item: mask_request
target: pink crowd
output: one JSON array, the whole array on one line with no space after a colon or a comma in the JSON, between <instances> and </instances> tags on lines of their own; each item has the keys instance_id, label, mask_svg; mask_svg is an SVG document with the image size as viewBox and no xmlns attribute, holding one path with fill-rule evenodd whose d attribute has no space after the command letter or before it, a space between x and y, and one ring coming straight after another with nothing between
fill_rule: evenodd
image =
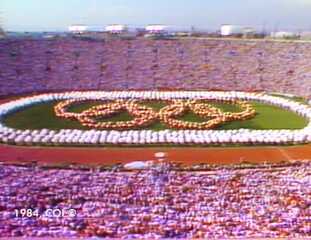
<instances>
[{"instance_id":1,"label":"pink crowd","mask_svg":"<svg viewBox=\"0 0 311 240\"><path fill-rule=\"evenodd\" d=\"M222 239L231 237L248 238L288 237L295 239L311 236L311 227L310 223L311 213L311 162L301 162L281 167L268 166L243 169L219 167L203 172L179 171L171 169L157 170L147 170L132 172L98 171L100 170L85 171L74 169L61 170L53 169L42 169L38 167L23 167L4 165L0 166L0 237L92 237L155 239L160 238L217 238ZM72 209L76 210L76 215L61 217L46 217L41 214L48 209ZM15 211L24 208L38 210L41 216L26 217L16 216Z\"/></svg>"},{"instance_id":2,"label":"pink crowd","mask_svg":"<svg viewBox=\"0 0 311 240\"><path fill-rule=\"evenodd\" d=\"M60 38L58 39L6 39L0 40L0 96L24 93L41 92L65 90L102 90L159 89L176 89L193 90L197 89L218 90L264 91L290 93L310 98L311 88L311 43L240 40L183 39L171 40L151 40L139 38L132 40L111 39L107 40L87 40L68 38Z\"/></svg>"}]
</instances>

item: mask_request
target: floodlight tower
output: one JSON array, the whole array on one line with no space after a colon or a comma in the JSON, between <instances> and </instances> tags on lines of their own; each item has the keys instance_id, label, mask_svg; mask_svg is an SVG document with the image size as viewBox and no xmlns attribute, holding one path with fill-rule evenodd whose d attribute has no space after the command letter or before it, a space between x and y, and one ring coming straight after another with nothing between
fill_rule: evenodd
<instances>
[{"instance_id":1,"label":"floodlight tower","mask_svg":"<svg viewBox=\"0 0 311 240\"><path fill-rule=\"evenodd\" d=\"M0 11L0 38L5 36L5 34L3 26L3 16L2 18L3 14L2 16L2 11Z\"/></svg>"}]
</instances>

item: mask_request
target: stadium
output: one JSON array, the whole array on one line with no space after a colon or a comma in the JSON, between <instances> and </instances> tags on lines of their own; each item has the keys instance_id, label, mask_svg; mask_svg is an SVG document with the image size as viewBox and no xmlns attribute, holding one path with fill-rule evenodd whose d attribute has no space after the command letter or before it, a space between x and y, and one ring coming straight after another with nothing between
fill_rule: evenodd
<instances>
[{"instance_id":1,"label":"stadium","mask_svg":"<svg viewBox=\"0 0 311 240\"><path fill-rule=\"evenodd\" d=\"M0 237L6 239L15 237L64 238L195 238L199 239L250 238L307 238L311 236L310 215L311 103L311 42L300 40L279 40L267 38L241 38L235 32L231 37L165 35L163 25L147 25L145 36L129 36L127 25L108 25L106 35L84 34L86 26L71 26L68 30L74 32L64 36L42 37L3 37L0 42ZM240 31L238 27L230 29L226 24L225 30Z\"/></svg>"},{"instance_id":2,"label":"stadium","mask_svg":"<svg viewBox=\"0 0 311 240\"><path fill-rule=\"evenodd\" d=\"M23 96L15 106L2 108L3 126L8 128L1 136L2 142L20 145L91 145L108 146L119 145L153 147L210 145L214 146L259 145L296 145L310 142L309 126L310 111L307 105L310 100L309 66L308 53L309 43L256 40L183 38L167 39L123 39L119 37L105 40L76 38L50 39L8 39L1 41L2 79L1 94L4 102L11 98ZM290 155L285 160L295 160L296 151L310 153L308 145L301 148L281 148ZM66 117L67 108L77 113L81 112L89 114L82 120ZM77 101L64 105L63 114L57 113L55 108L64 100L73 98ZM126 101L138 101L133 113L126 106ZM101 113L99 105L104 110L109 107L110 113ZM113 107L116 101L121 101L119 108ZM42 94L46 94L47 100L39 100ZM194 135L192 139L184 139L190 133ZM232 111L235 116L224 119ZM146 107L137 112L136 107ZM248 104L248 110L240 104ZM96 123L105 123L97 128ZM156 117L161 111L163 117ZM270 133L278 135L273 138ZM239 115L241 119L233 119ZM117 130L122 131L122 137ZM209 136L199 136L205 133Z\"/></svg>"}]
</instances>

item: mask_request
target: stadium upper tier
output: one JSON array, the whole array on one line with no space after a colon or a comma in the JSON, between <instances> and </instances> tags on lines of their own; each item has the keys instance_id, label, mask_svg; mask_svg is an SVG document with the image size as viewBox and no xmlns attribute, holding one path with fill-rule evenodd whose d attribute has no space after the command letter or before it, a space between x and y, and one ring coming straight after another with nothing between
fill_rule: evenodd
<instances>
[{"instance_id":1,"label":"stadium upper tier","mask_svg":"<svg viewBox=\"0 0 311 240\"><path fill-rule=\"evenodd\" d=\"M264 91L290 93L311 98L311 43L238 40L187 39L173 40L152 40L144 39L126 40L116 39L104 41L66 38L58 39L42 39L38 40L24 39L6 39L0 40L0 96L34 92L41 92L61 90L118 90L141 89L147 90L158 89L180 89L193 90L197 89L216 90Z\"/></svg>"}]
</instances>

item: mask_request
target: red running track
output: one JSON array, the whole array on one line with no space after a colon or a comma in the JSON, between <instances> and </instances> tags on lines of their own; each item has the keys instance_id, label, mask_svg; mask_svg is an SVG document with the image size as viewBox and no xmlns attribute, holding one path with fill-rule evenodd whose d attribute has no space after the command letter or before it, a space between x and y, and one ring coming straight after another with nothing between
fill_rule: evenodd
<instances>
[{"instance_id":1,"label":"red running track","mask_svg":"<svg viewBox=\"0 0 311 240\"><path fill-rule=\"evenodd\" d=\"M179 162L187 165L200 163L225 164L239 163L245 161L254 163L290 161L297 160L311 160L311 145L283 147L229 147L225 148L209 147L181 147L175 148L171 147L163 148L133 148L115 147L111 148L75 147L26 147L7 145L0 145L0 161L14 163L18 162L23 163L35 161L39 163L46 164L74 163L79 164L100 164L102 165L118 163L126 163L139 160L153 160L155 152L163 152L167 153L168 159L174 162Z\"/></svg>"}]
</instances>

